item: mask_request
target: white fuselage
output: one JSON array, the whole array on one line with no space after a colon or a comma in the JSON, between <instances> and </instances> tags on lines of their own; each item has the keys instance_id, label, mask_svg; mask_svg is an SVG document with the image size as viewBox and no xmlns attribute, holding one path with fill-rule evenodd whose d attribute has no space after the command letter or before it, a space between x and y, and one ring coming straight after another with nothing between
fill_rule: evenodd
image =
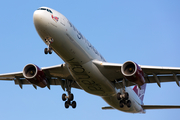
<instances>
[{"instance_id":1,"label":"white fuselage","mask_svg":"<svg viewBox=\"0 0 180 120\"><path fill-rule=\"evenodd\" d=\"M120 90L117 90L113 83L111 82L105 77L102 74L98 69L93 63L92 60L97 60L105 62L105 60L101 55L87 40L70 22L67 18L60 13L52 9L46 7L42 7L48 9L48 10L36 10L33 17L35 26L38 33L44 42L48 45L48 41L52 39L50 46L57 55L66 63L71 74L81 88L87 92L91 94L97 95L102 97L106 102L114 108L115 108L122 111L135 113L143 111L141 105L141 101L136 94L130 87L126 89L129 94L129 99L131 100L132 104L130 108L126 107L122 108L119 107L119 102L116 97L117 92L120 92ZM47 11L51 10L51 12Z\"/></svg>"}]
</instances>

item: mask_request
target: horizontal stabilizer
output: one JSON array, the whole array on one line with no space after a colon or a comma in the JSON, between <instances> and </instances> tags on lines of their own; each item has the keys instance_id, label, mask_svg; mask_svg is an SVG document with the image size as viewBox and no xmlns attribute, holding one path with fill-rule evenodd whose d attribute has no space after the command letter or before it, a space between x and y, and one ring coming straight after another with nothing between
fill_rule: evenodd
<instances>
[{"instance_id":1,"label":"horizontal stabilizer","mask_svg":"<svg viewBox=\"0 0 180 120\"><path fill-rule=\"evenodd\" d=\"M113 107L109 106L105 107L102 107L103 110L115 109Z\"/></svg>"},{"instance_id":2,"label":"horizontal stabilizer","mask_svg":"<svg viewBox=\"0 0 180 120\"><path fill-rule=\"evenodd\" d=\"M144 110L147 109L175 109L179 108L180 110L180 106L166 105L142 105L142 107Z\"/></svg>"}]
</instances>

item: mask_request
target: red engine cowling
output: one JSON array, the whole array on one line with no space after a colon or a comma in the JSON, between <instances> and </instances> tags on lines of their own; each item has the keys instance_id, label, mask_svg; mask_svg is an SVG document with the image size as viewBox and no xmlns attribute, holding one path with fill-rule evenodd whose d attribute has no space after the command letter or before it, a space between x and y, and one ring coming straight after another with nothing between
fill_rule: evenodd
<instances>
[{"instance_id":1,"label":"red engine cowling","mask_svg":"<svg viewBox=\"0 0 180 120\"><path fill-rule=\"evenodd\" d=\"M23 75L29 82L42 88L46 87L47 85L47 80L44 73L43 72L39 67L33 64L29 64L25 66L23 70Z\"/></svg>"},{"instance_id":2,"label":"red engine cowling","mask_svg":"<svg viewBox=\"0 0 180 120\"><path fill-rule=\"evenodd\" d=\"M121 70L122 74L124 75L126 79L130 81L135 83L136 84L140 85L140 86L144 84L145 82L144 75L142 70L136 63L131 61L128 61L126 62L122 65Z\"/></svg>"}]
</instances>

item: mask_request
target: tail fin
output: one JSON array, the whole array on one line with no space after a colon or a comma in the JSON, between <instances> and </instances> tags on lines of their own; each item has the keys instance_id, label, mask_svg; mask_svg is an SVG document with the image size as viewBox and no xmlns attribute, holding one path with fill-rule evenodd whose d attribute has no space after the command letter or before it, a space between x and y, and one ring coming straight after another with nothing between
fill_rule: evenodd
<instances>
[{"instance_id":1,"label":"tail fin","mask_svg":"<svg viewBox=\"0 0 180 120\"><path fill-rule=\"evenodd\" d=\"M141 90L136 84L136 87L135 85L133 89L134 91L138 96L141 100L142 101L143 101L146 87L146 84L145 84L141 86Z\"/></svg>"}]
</instances>

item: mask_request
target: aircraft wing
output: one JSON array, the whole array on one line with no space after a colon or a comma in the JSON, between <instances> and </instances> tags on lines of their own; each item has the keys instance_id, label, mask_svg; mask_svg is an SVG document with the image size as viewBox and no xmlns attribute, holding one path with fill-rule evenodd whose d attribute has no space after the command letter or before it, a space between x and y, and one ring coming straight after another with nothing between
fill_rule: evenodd
<instances>
[{"instance_id":1,"label":"aircraft wing","mask_svg":"<svg viewBox=\"0 0 180 120\"><path fill-rule=\"evenodd\" d=\"M151 109L171 109L180 108L180 106L170 105L142 105L142 107L144 110Z\"/></svg>"},{"instance_id":2,"label":"aircraft wing","mask_svg":"<svg viewBox=\"0 0 180 120\"><path fill-rule=\"evenodd\" d=\"M180 106L170 105L142 105L143 110L156 109L177 109L175 108L179 109L180 107ZM102 107L103 110L108 110L115 109L113 107L109 106L105 107Z\"/></svg>"},{"instance_id":3,"label":"aircraft wing","mask_svg":"<svg viewBox=\"0 0 180 120\"><path fill-rule=\"evenodd\" d=\"M81 89L78 84L74 81L72 76L70 74L68 70L66 65L65 64L61 64L61 65L54 66L41 68L42 70L45 74L48 79L48 82L49 86L47 86L50 90L50 85L61 85L61 87L62 87L64 91L65 89L65 80L72 80L71 86L75 88ZM0 80L14 81L16 83L14 84L19 84L19 85L22 89L22 85L32 84L24 78L23 73L24 72L16 72L14 73L0 74ZM35 86L33 87L37 89L38 88L34 85L32 86Z\"/></svg>"},{"instance_id":4,"label":"aircraft wing","mask_svg":"<svg viewBox=\"0 0 180 120\"><path fill-rule=\"evenodd\" d=\"M180 86L179 82L180 78L180 68L176 67L163 67L151 66L147 66L139 65L141 68L144 74L145 82L148 83L157 83L160 88L161 86L161 82L170 82L174 81L176 82L178 86ZM123 64L119 64L103 62L99 61L93 61L93 62L98 68L104 76L112 82L117 81L121 84L124 77L121 71L121 68ZM129 86L135 85L134 83L127 81L126 80L126 84L127 88ZM118 87L120 86L115 86Z\"/></svg>"}]
</instances>

